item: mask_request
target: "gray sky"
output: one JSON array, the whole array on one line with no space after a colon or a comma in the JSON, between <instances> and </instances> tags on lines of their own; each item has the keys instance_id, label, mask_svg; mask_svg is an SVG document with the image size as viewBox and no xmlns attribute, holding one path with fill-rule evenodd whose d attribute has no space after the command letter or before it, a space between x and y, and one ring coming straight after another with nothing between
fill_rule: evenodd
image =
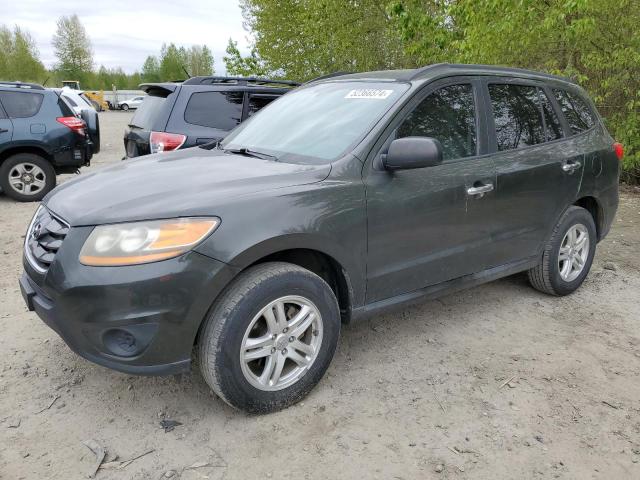
<instances>
[{"instance_id":1,"label":"gray sky","mask_svg":"<svg viewBox=\"0 0 640 480\"><path fill-rule=\"evenodd\" d=\"M150 54L157 55L163 42L186 46L205 43L214 53L216 73L224 73L223 55L229 38L236 40L241 51L246 52L248 33L243 29L241 11L237 0L192 0L185 2L162 0L113 0L109 1L65 0L61 1L23 0L0 0L0 22L10 27L16 24L29 31L36 42L42 60L47 68L52 67L55 60L51 39L56 29L56 21L59 16L77 14L85 27L92 42L95 66L122 67L128 74L140 69L145 59Z\"/></svg>"}]
</instances>

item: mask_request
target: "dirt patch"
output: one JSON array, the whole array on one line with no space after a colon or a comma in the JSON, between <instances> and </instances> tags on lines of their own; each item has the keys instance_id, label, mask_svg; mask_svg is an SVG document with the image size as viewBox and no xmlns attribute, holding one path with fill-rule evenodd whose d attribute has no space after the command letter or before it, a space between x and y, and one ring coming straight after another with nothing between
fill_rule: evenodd
<instances>
[{"instance_id":1,"label":"dirt patch","mask_svg":"<svg viewBox=\"0 0 640 480\"><path fill-rule=\"evenodd\" d=\"M96 467L96 453L84 443L105 449L109 468L97 471L97 479L140 479L367 478L392 479L441 478L600 478L613 479L640 478L640 196L624 191L612 233L598 247L596 261L582 289L567 298L553 298L530 289L524 276L518 275L344 329L339 350L326 377L303 403L277 414L261 417L248 416L232 410L211 394L198 373L164 378L135 377L113 372L80 359L32 313L27 312L16 283L21 270L22 237L36 205L18 204L0 195L0 423L0 479L86 478ZM123 153L121 134L131 114L107 112L101 115L103 150L96 158L95 166L119 161Z\"/></svg>"}]
</instances>

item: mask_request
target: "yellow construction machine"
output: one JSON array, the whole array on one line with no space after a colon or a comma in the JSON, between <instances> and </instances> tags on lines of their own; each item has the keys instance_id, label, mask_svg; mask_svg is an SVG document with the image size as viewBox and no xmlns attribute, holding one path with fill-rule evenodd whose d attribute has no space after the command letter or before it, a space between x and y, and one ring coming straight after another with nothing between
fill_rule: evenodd
<instances>
[{"instance_id":1,"label":"yellow construction machine","mask_svg":"<svg viewBox=\"0 0 640 480\"><path fill-rule=\"evenodd\" d=\"M108 102L104 99L104 91L91 91L85 90L84 95L90 100L94 107L98 111L109 110L110 107ZM67 80L62 82L63 87L67 87L76 90L80 90L80 82L76 80Z\"/></svg>"}]
</instances>

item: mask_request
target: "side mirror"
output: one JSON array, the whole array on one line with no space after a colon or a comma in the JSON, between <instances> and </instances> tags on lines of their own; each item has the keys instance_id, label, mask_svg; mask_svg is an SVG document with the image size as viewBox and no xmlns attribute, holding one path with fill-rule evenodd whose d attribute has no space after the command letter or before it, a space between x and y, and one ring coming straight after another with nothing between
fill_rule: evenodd
<instances>
[{"instance_id":1,"label":"side mirror","mask_svg":"<svg viewBox=\"0 0 640 480\"><path fill-rule=\"evenodd\" d=\"M387 155L383 157L382 161L386 170L398 170L422 168L441 164L443 159L441 143L436 139L428 137L406 137L392 141L389 147Z\"/></svg>"}]
</instances>

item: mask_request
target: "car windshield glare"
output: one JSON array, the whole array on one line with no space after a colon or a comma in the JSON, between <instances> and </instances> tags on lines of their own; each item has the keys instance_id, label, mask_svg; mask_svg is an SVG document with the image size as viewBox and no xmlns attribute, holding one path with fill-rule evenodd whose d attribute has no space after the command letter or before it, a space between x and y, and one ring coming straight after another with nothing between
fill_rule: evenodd
<instances>
[{"instance_id":1,"label":"car windshield glare","mask_svg":"<svg viewBox=\"0 0 640 480\"><path fill-rule=\"evenodd\" d=\"M410 86L401 83L352 81L322 83L293 91L273 102L236 129L222 142L221 148L230 150L245 149L261 152L274 156L280 161L295 163L327 163L338 158L363 138L381 117Z\"/></svg>"}]
</instances>

